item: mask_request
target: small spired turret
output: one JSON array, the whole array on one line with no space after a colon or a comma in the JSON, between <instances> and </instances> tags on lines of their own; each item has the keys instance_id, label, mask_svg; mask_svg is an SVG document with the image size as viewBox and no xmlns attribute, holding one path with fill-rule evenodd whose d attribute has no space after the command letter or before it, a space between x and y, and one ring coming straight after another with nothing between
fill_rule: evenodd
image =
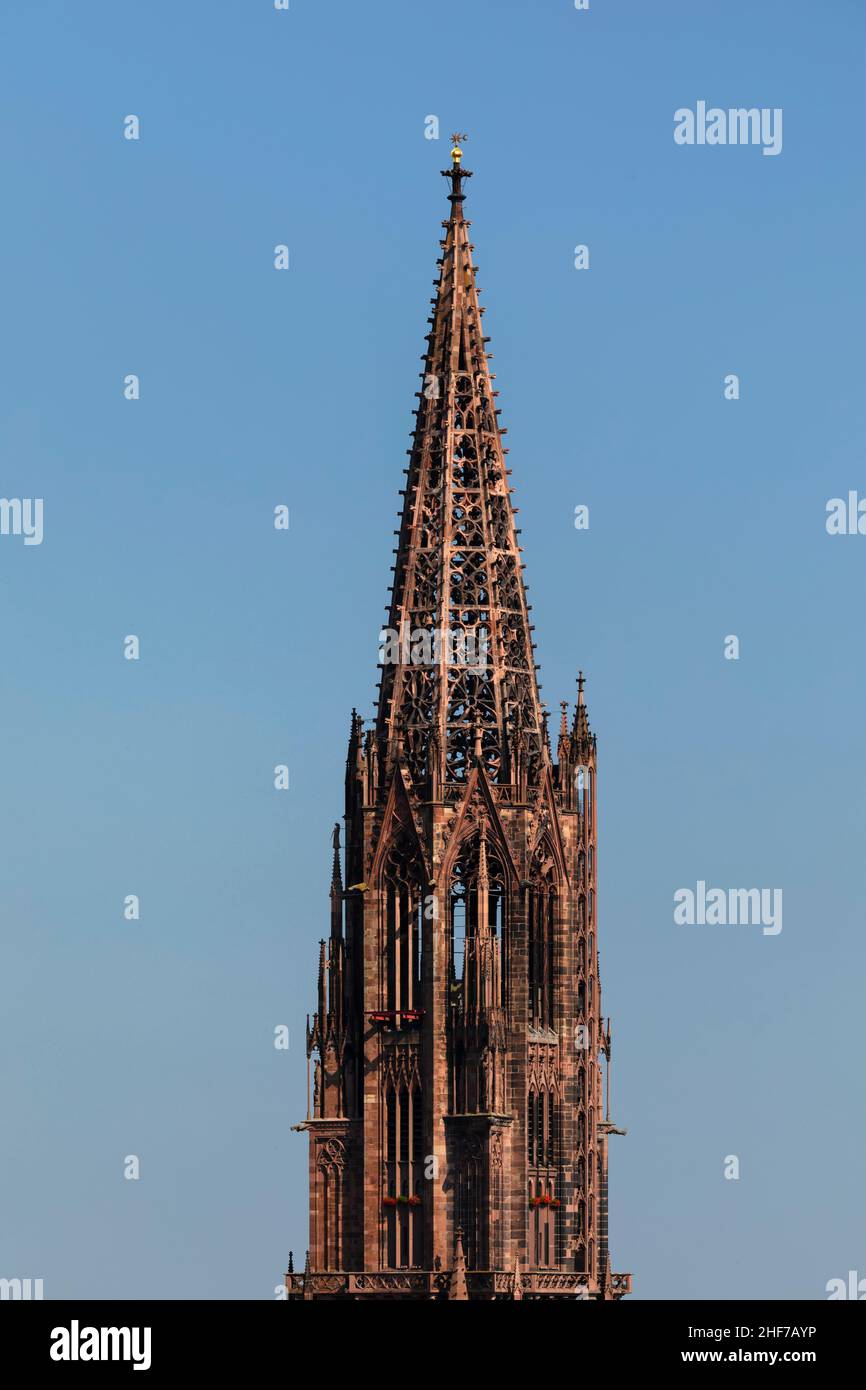
<instances>
[{"instance_id":1,"label":"small spired turret","mask_svg":"<svg viewBox=\"0 0 866 1390\"><path fill-rule=\"evenodd\" d=\"M595 738L591 731L584 696L585 678L581 670L577 677L578 691L578 697L575 709L572 736L572 744L579 760L588 761L595 751Z\"/></svg>"},{"instance_id":2,"label":"small spired turret","mask_svg":"<svg viewBox=\"0 0 866 1390\"><path fill-rule=\"evenodd\" d=\"M307 1059L315 1058L312 1108L308 1119L330 1118L344 1113L346 1100L345 1087L350 1077L344 1066L347 1046L346 948L343 932L343 893L340 860L340 838L339 825L335 825L332 837L333 855L330 897L331 905L331 932L329 941L321 940L319 945L318 1008L307 1028Z\"/></svg>"},{"instance_id":3,"label":"small spired turret","mask_svg":"<svg viewBox=\"0 0 866 1390\"><path fill-rule=\"evenodd\" d=\"M447 1297L449 1301L468 1301L468 1292L465 1257L463 1247L463 1232L458 1229L455 1240L454 1264L449 1279Z\"/></svg>"},{"instance_id":4,"label":"small spired turret","mask_svg":"<svg viewBox=\"0 0 866 1390\"><path fill-rule=\"evenodd\" d=\"M329 934L319 945L318 1005L307 1032L310 1100L303 1128L309 1135L310 1249L304 1274L286 1274L288 1297L425 1299L618 1298L630 1290L630 1276L611 1273L607 1240L607 1137L600 1087L611 1033L602 1029L597 864L597 752L586 709L582 671L572 721L562 704L555 760L541 699L514 507L464 205L470 171L463 167L463 135L455 135L446 176L449 194L402 510L387 624L381 643L379 698L372 722L352 710L345 776L345 837L332 833Z\"/></svg>"}]
</instances>

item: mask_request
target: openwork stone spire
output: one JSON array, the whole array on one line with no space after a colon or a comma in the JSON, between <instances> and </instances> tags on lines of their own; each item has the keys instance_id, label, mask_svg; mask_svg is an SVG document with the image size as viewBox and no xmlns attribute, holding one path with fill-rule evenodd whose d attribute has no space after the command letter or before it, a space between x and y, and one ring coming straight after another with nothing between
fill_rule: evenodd
<instances>
[{"instance_id":1,"label":"openwork stone spire","mask_svg":"<svg viewBox=\"0 0 866 1390\"><path fill-rule=\"evenodd\" d=\"M451 185L451 212L445 230L410 464L391 596L389 628L398 638L383 666L377 720L379 745L389 764L402 744L410 777L416 785L429 773L445 784L465 781L477 745L489 778L500 783L518 782L520 770L528 786L537 783L542 760L542 721L521 562L485 338L467 222L463 214L463 182L472 175L462 168L462 152L455 138L451 168L442 172Z\"/></svg>"}]
</instances>

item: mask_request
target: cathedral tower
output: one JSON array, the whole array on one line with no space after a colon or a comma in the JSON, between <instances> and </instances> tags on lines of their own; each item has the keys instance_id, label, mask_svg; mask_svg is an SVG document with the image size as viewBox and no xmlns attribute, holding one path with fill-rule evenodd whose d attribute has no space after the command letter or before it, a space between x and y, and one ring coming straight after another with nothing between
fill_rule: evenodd
<instances>
[{"instance_id":1,"label":"cathedral tower","mask_svg":"<svg viewBox=\"0 0 866 1390\"><path fill-rule=\"evenodd\" d=\"M304 1272L287 1274L288 1298L618 1298L630 1290L630 1275L611 1273L607 1239L608 1137L612 1129L603 1095L602 1062L609 1069L611 1034L602 1017L598 961L596 740L590 729L581 675L572 721L564 703L555 760L539 693L521 556L469 239L460 138L455 137L437 285L406 483L375 722L352 713L345 788L345 877L341 871L339 827L335 828L329 939L320 946L317 1009L307 1031L312 1073L305 1130L309 1138L310 1246Z\"/></svg>"}]
</instances>

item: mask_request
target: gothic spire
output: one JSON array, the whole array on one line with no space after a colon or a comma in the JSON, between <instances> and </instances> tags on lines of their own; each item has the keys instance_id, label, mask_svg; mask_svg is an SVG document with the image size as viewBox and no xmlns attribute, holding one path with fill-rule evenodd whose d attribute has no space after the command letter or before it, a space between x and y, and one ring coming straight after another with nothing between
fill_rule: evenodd
<instances>
[{"instance_id":1,"label":"gothic spire","mask_svg":"<svg viewBox=\"0 0 866 1390\"><path fill-rule=\"evenodd\" d=\"M589 722L588 713L584 698L584 692L585 678L581 670L577 678L578 690L578 699L575 707L572 731L572 743L579 759L584 760L588 758L594 741Z\"/></svg>"},{"instance_id":2,"label":"gothic spire","mask_svg":"<svg viewBox=\"0 0 866 1390\"><path fill-rule=\"evenodd\" d=\"M331 931L332 941L340 940L342 933L342 898L343 894L340 861L340 828L338 822L334 827L332 838L333 853L332 874L330 894L331 904Z\"/></svg>"},{"instance_id":3,"label":"gothic spire","mask_svg":"<svg viewBox=\"0 0 866 1390\"><path fill-rule=\"evenodd\" d=\"M483 767L493 780L510 780L508 746L525 738L528 785L538 780L543 746L542 720L521 559L488 358L467 222L463 216L464 183L472 174L462 166L461 138L455 136L451 167L442 171L449 184L450 213L445 228L421 390L407 480L389 613L389 642L384 648L377 717L379 742L391 768L401 738L408 771L417 790L431 781L430 753L439 758L444 783L463 782L474 762L477 727Z\"/></svg>"},{"instance_id":4,"label":"gothic spire","mask_svg":"<svg viewBox=\"0 0 866 1390\"><path fill-rule=\"evenodd\" d=\"M450 1276L447 1296L448 1300L461 1301L468 1301L468 1290L466 1274L466 1266L462 1240L462 1230L458 1229L456 1233L454 1263Z\"/></svg>"}]
</instances>

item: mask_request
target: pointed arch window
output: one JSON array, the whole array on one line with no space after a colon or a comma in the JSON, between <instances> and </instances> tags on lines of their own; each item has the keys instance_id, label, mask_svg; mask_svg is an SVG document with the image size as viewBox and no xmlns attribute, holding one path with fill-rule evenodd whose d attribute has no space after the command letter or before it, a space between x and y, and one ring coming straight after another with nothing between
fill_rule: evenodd
<instances>
[{"instance_id":1,"label":"pointed arch window","mask_svg":"<svg viewBox=\"0 0 866 1390\"><path fill-rule=\"evenodd\" d=\"M540 852L535 855L531 871L528 901L528 966L529 1020L532 1027L554 1029L554 950L557 903L556 880L553 863L549 856Z\"/></svg>"},{"instance_id":2,"label":"pointed arch window","mask_svg":"<svg viewBox=\"0 0 866 1390\"><path fill-rule=\"evenodd\" d=\"M464 1253L468 1267L484 1267L488 1256L486 1212L490 1204L486 1194L485 1167L483 1147L477 1136L472 1136L461 1145L456 1182L456 1210L459 1224L463 1232Z\"/></svg>"},{"instance_id":3,"label":"pointed arch window","mask_svg":"<svg viewBox=\"0 0 866 1390\"><path fill-rule=\"evenodd\" d=\"M555 1268L557 1263L557 1212L558 1204L554 1178L530 1180L528 1187L530 1215L529 1244L530 1258L534 1267L544 1269Z\"/></svg>"},{"instance_id":4,"label":"pointed arch window","mask_svg":"<svg viewBox=\"0 0 866 1390\"><path fill-rule=\"evenodd\" d=\"M421 1005L421 987L423 967L423 874L412 846L405 840L400 840L393 847L386 861L383 877L385 902L384 959L385 1008L395 1013L418 1009Z\"/></svg>"},{"instance_id":5,"label":"pointed arch window","mask_svg":"<svg viewBox=\"0 0 866 1390\"><path fill-rule=\"evenodd\" d=\"M589 803L590 774L588 767L581 765L575 769L575 801L578 814L582 817L588 813Z\"/></svg>"},{"instance_id":6,"label":"pointed arch window","mask_svg":"<svg viewBox=\"0 0 866 1390\"><path fill-rule=\"evenodd\" d=\"M343 1175L345 1148L341 1140L335 1138L324 1141L319 1149L317 1164L320 1175L320 1187L321 1245L323 1268L328 1271L342 1268L343 1248Z\"/></svg>"},{"instance_id":7,"label":"pointed arch window","mask_svg":"<svg viewBox=\"0 0 866 1390\"><path fill-rule=\"evenodd\" d=\"M530 1090L527 1101L527 1157L529 1165L533 1169L551 1166L556 1162L556 1150L558 1135L558 1103L555 1093L545 1086L538 1090L534 1088Z\"/></svg>"},{"instance_id":8,"label":"pointed arch window","mask_svg":"<svg viewBox=\"0 0 866 1390\"><path fill-rule=\"evenodd\" d=\"M422 1248L423 1142L423 1120L422 1095L419 1085L403 1083L387 1085L385 1099L385 1165L384 1184L385 1250L386 1264L392 1268L418 1268L423 1262Z\"/></svg>"},{"instance_id":9,"label":"pointed arch window","mask_svg":"<svg viewBox=\"0 0 866 1390\"><path fill-rule=\"evenodd\" d=\"M527 1095L526 1123L529 1176L529 1222L528 1245L531 1260L538 1269L556 1267L558 1256L559 1203L556 1195L561 1158L558 1150L559 1098L553 1085L543 1080L533 1083Z\"/></svg>"},{"instance_id":10,"label":"pointed arch window","mask_svg":"<svg viewBox=\"0 0 866 1390\"><path fill-rule=\"evenodd\" d=\"M465 841L452 868L448 905L448 965L449 1001L452 1007L472 1006L483 1003L489 1006L505 1006L506 903L506 880L501 858L489 839L484 840L484 874L481 873L481 835L477 833Z\"/></svg>"}]
</instances>

